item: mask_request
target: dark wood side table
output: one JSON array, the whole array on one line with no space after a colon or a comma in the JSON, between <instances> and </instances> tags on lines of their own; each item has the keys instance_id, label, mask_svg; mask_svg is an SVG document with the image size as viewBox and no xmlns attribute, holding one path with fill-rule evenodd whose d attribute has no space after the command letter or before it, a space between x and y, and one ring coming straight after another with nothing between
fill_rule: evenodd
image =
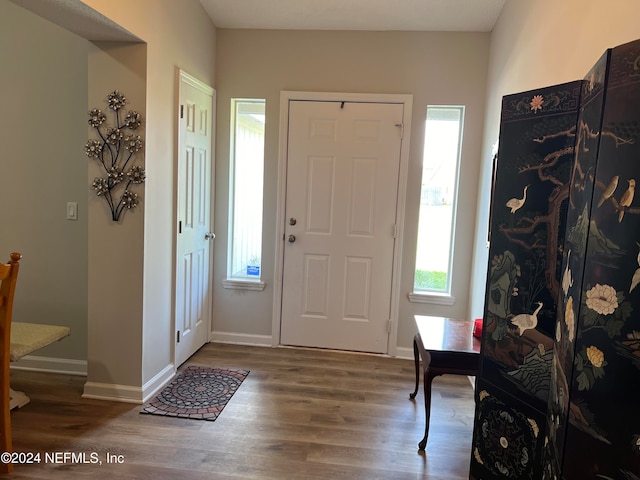
<instances>
[{"instance_id":1,"label":"dark wood side table","mask_svg":"<svg viewBox=\"0 0 640 480\"><path fill-rule=\"evenodd\" d=\"M446 374L467 375L476 376L480 365L480 340L473 336L474 321L458 320L442 317L414 315L415 320L418 330L413 342L416 377L415 391L409 395L411 399L415 399L419 386L419 374L420 358L422 358L423 366L426 424L424 437L418 444L420 450L424 450L426 446L429 428L431 400L431 387L433 379L437 376Z\"/></svg>"}]
</instances>

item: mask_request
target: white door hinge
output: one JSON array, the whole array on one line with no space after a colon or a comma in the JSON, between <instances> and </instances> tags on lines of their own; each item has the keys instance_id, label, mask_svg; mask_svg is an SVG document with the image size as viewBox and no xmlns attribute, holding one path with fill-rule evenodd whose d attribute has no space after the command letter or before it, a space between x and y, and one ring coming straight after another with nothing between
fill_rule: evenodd
<instances>
[{"instance_id":1,"label":"white door hinge","mask_svg":"<svg viewBox=\"0 0 640 480\"><path fill-rule=\"evenodd\" d=\"M387 325L387 333L391 333L392 329L392 321L393 320L389 319Z\"/></svg>"},{"instance_id":2,"label":"white door hinge","mask_svg":"<svg viewBox=\"0 0 640 480\"><path fill-rule=\"evenodd\" d=\"M393 227L393 237L395 240L398 236L398 228L397 224L394 224Z\"/></svg>"},{"instance_id":3,"label":"white door hinge","mask_svg":"<svg viewBox=\"0 0 640 480\"><path fill-rule=\"evenodd\" d=\"M400 138L403 138L404 136L404 124L402 123L398 123L394 125L400 128Z\"/></svg>"}]
</instances>

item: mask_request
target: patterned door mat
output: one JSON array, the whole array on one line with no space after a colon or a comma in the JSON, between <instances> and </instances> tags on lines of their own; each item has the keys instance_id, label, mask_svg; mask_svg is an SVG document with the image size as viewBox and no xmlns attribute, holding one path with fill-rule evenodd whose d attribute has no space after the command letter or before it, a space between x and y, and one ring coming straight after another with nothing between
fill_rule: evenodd
<instances>
[{"instance_id":1,"label":"patterned door mat","mask_svg":"<svg viewBox=\"0 0 640 480\"><path fill-rule=\"evenodd\" d=\"M143 407L140 413L185 418L213 421L217 418L250 371L246 370L223 369L199 366L188 366L179 373L156 397Z\"/></svg>"}]
</instances>

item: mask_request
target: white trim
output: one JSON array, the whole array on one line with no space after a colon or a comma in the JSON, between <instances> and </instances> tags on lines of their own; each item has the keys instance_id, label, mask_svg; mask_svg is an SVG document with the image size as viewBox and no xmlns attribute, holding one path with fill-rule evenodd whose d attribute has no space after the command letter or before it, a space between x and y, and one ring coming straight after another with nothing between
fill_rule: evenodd
<instances>
[{"instance_id":1,"label":"white trim","mask_svg":"<svg viewBox=\"0 0 640 480\"><path fill-rule=\"evenodd\" d=\"M263 291L266 285L264 282L255 280L244 280L230 279L226 279L222 282L225 289L251 290L256 291Z\"/></svg>"},{"instance_id":2,"label":"white trim","mask_svg":"<svg viewBox=\"0 0 640 480\"><path fill-rule=\"evenodd\" d=\"M174 364L168 365L150 380L143 385L142 390L142 403L146 402L159 392L175 375L177 370Z\"/></svg>"},{"instance_id":3,"label":"white trim","mask_svg":"<svg viewBox=\"0 0 640 480\"><path fill-rule=\"evenodd\" d=\"M235 219L241 213L240 208L236 199L236 186L237 172L242 171L237 166L236 147L237 141L236 134L238 118L238 103L244 103L261 104L264 115L266 112L266 98L231 97L230 120L229 164L228 187L228 216L227 249L227 257L226 261L227 267L227 279L234 280L234 273L238 266L234 263L235 251L234 237L235 235ZM265 150L266 140L265 133L266 123L262 133L262 165L263 167L261 183L264 183L265 169ZM262 205L258 208L254 205L251 212L259 212L260 216L260 223L262 226L264 219L263 209L264 203L264 185L263 188L263 200ZM260 236L260 252L263 244L262 236ZM250 291L254 288L246 288Z\"/></svg>"},{"instance_id":4,"label":"white trim","mask_svg":"<svg viewBox=\"0 0 640 480\"><path fill-rule=\"evenodd\" d=\"M415 360L414 359L414 352L412 346L411 348L403 347L397 347L396 349L396 353L395 358Z\"/></svg>"},{"instance_id":5,"label":"white trim","mask_svg":"<svg viewBox=\"0 0 640 480\"><path fill-rule=\"evenodd\" d=\"M178 68L177 71L179 76L179 80L194 87L195 88L209 95L214 96L215 92L214 88L192 76L183 70ZM214 128L213 121L212 123L212 128ZM178 103L180 98L178 97Z\"/></svg>"},{"instance_id":6,"label":"white trim","mask_svg":"<svg viewBox=\"0 0 640 480\"><path fill-rule=\"evenodd\" d=\"M273 337L269 335L256 335L239 333L214 331L209 334L212 342L254 346L267 346L271 347L273 344Z\"/></svg>"},{"instance_id":7,"label":"white trim","mask_svg":"<svg viewBox=\"0 0 640 480\"><path fill-rule=\"evenodd\" d=\"M429 293L418 293L414 292L408 294L409 301L413 303L432 304L448 306L451 306L455 304L455 297L447 294Z\"/></svg>"},{"instance_id":8,"label":"white trim","mask_svg":"<svg viewBox=\"0 0 640 480\"><path fill-rule=\"evenodd\" d=\"M142 388L122 385L91 382L86 382L84 386L84 391L81 397L84 398L113 401L128 403L142 404Z\"/></svg>"},{"instance_id":9,"label":"white trim","mask_svg":"<svg viewBox=\"0 0 640 480\"><path fill-rule=\"evenodd\" d=\"M86 376L88 369L88 362L85 360L77 360L60 358L46 357L32 355L28 355L15 362L10 363L10 368L14 370L35 371L53 373L58 373L72 375Z\"/></svg>"},{"instance_id":10,"label":"white trim","mask_svg":"<svg viewBox=\"0 0 640 480\"><path fill-rule=\"evenodd\" d=\"M175 376L176 370L175 365L171 364L166 367L142 387L137 387L125 385L111 384L92 382L86 382L84 386L84 391L81 397L86 398L102 400L115 401L127 403L143 404L151 398L167 383Z\"/></svg>"},{"instance_id":11,"label":"white trim","mask_svg":"<svg viewBox=\"0 0 640 480\"><path fill-rule=\"evenodd\" d=\"M398 234L395 240L393 266L390 313L391 327L388 340L387 351L389 355L395 356L397 349L397 334L400 299L400 276L406 204L406 192L408 173L410 138L413 96L409 94L372 94L350 93L312 92L280 91L280 122L279 127L280 137L279 144L276 221L276 244L274 278L274 296L272 318L272 346L279 345L280 341L283 285L282 284L284 253L284 219L286 196L286 171L288 140L289 102L295 100L320 101L339 101L373 103L394 103L403 105L403 116L404 134L401 142L400 163L397 198L396 221Z\"/></svg>"}]
</instances>

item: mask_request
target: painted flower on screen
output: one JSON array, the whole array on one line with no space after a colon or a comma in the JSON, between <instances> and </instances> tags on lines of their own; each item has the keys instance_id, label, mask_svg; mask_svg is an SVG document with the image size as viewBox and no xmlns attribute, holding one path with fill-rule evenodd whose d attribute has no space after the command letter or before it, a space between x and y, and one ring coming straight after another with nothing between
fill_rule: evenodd
<instances>
[{"instance_id":1,"label":"painted flower on screen","mask_svg":"<svg viewBox=\"0 0 640 480\"><path fill-rule=\"evenodd\" d=\"M530 102L531 108L536 114L538 110L542 110L543 104L543 96L541 95L535 95Z\"/></svg>"},{"instance_id":2,"label":"painted flower on screen","mask_svg":"<svg viewBox=\"0 0 640 480\"><path fill-rule=\"evenodd\" d=\"M594 346L589 346L586 350L587 357L588 359L594 367L599 368L603 366L604 362L604 354L601 350Z\"/></svg>"},{"instance_id":3,"label":"painted flower on screen","mask_svg":"<svg viewBox=\"0 0 640 480\"><path fill-rule=\"evenodd\" d=\"M586 292L587 299L585 304L591 309L602 315L608 315L613 313L618 306L617 294L614 288L608 285L597 284Z\"/></svg>"},{"instance_id":4,"label":"painted flower on screen","mask_svg":"<svg viewBox=\"0 0 640 480\"><path fill-rule=\"evenodd\" d=\"M569 296L566 306L565 311L565 321L568 331L568 338L569 342L573 342L575 337L575 315L573 307L573 297Z\"/></svg>"}]
</instances>

